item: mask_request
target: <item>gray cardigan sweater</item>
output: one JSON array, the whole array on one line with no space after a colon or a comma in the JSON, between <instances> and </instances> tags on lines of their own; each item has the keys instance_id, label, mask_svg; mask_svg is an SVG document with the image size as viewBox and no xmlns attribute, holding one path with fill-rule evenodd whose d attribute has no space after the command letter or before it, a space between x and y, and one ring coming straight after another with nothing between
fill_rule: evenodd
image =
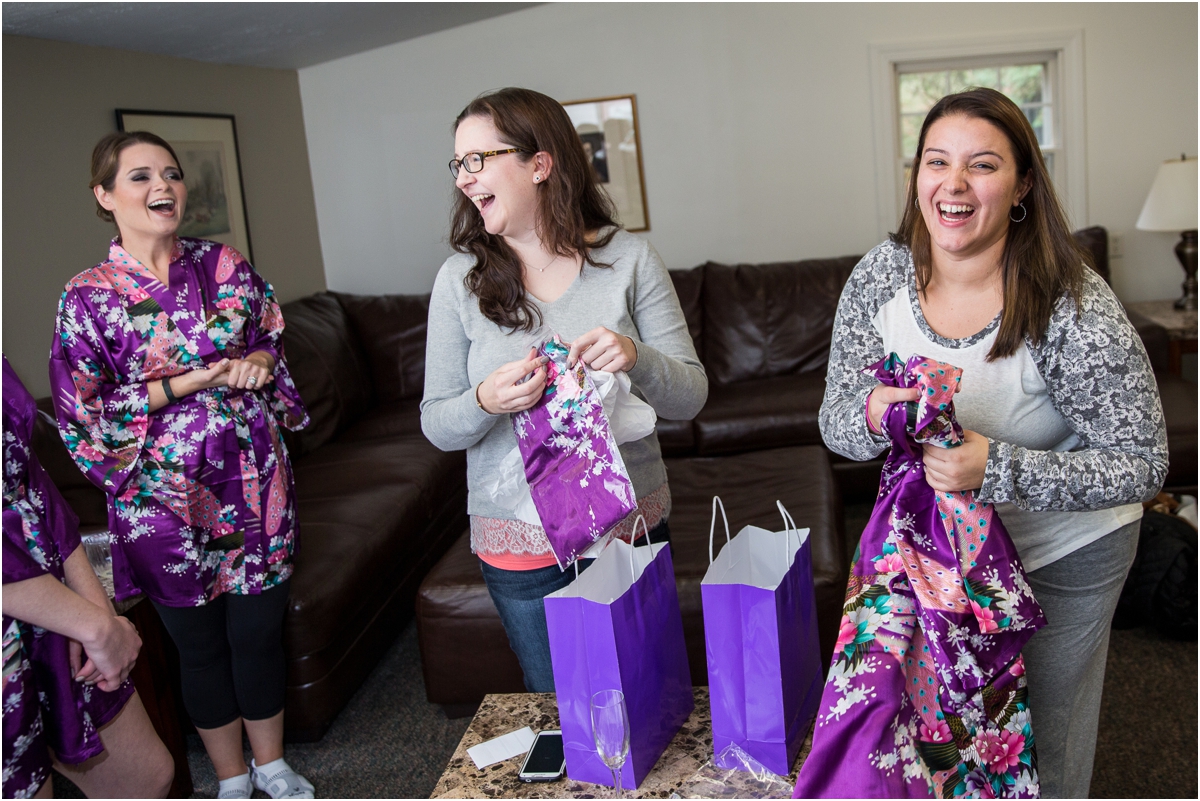
<instances>
[{"instance_id":1,"label":"gray cardigan sweater","mask_svg":"<svg viewBox=\"0 0 1200 801\"><path fill-rule=\"evenodd\" d=\"M620 229L606 247L593 251L593 260L613 266L601 269L585 263L580 274L562 296L550 304L531 298L543 315L544 332L510 332L481 315L477 298L468 291L463 280L475 261L467 254L452 255L439 270L430 301L424 394L421 404L421 426L428 440L444 451L466 449L468 461L468 513L476 516L511 519L512 512L493 505L480 489L502 459L516 445L509 414L489 415L477 406L474 388L500 365L526 357L530 345L554 332L567 342L601 325L635 340L638 357L630 376L634 393L650 404L662 419L691 419L703 408L708 392L707 376L697 356L670 276L660 257L647 242ZM639 499L666 483L666 473L655 433L619 446Z\"/></svg>"}]
</instances>

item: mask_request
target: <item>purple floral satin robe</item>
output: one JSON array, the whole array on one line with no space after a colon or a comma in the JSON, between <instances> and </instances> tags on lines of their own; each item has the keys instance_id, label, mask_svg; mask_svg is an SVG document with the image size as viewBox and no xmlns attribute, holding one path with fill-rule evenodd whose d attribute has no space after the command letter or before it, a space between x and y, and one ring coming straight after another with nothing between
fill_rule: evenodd
<instances>
[{"instance_id":1,"label":"purple floral satin robe","mask_svg":"<svg viewBox=\"0 0 1200 801\"><path fill-rule=\"evenodd\" d=\"M991 505L975 501L972 492L938 493L925 482L921 443L953 448L962 442L962 430L954 418L953 397L962 371L915 355L904 365L894 354L866 370L885 385L921 388L913 434L910 430L906 403L889 406L882 423L894 443L883 470L878 500L855 555L832 664L817 715L812 748L798 776L794 797L1038 797L1039 791L1021 648L1045 622L1011 540Z\"/></svg>"},{"instance_id":2,"label":"purple floral satin robe","mask_svg":"<svg viewBox=\"0 0 1200 801\"><path fill-rule=\"evenodd\" d=\"M235 249L210 241L179 238L172 253L168 289L114 240L106 261L76 276L67 286L59 307L49 372L61 435L78 466L108 494L116 599L142 593L167 606L201 605L221 593L256 594L290 577L297 532L292 472L279 424L295 430L307 425L307 414L284 362L280 339L285 324L272 290ZM194 393L149 414L147 383L215 364L223 358L241 358L256 351L267 351L275 360L275 381L253 391L219 387Z\"/></svg>"},{"instance_id":3,"label":"purple floral satin robe","mask_svg":"<svg viewBox=\"0 0 1200 801\"><path fill-rule=\"evenodd\" d=\"M559 567L563 569L637 507L633 487L603 408L600 394L581 361L572 369L567 367L568 347L557 336L540 345L539 354L547 356L547 385L542 398L532 409L513 415L512 423L522 456L531 495Z\"/></svg>"},{"instance_id":4,"label":"purple floral satin robe","mask_svg":"<svg viewBox=\"0 0 1200 801\"><path fill-rule=\"evenodd\" d=\"M74 681L70 670L68 638L3 615L3 794L5 798L31 797L48 779L51 762L47 748L52 748L63 762L76 764L104 752L96 729L114 718L134 692L129 680L112 693ZM6 585L50 574L60 581L64 580L64 562L80 545L78 520L38 462L30 447L37 412L35 403L5 358L3 362L3 581Z\"/></svg>"}]
</instances>

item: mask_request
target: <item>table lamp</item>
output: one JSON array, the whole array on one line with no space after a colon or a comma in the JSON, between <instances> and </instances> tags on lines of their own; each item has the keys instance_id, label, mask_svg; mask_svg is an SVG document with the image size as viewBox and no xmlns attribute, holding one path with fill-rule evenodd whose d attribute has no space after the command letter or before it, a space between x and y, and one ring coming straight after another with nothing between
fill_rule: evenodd
<instances>
[{"instance_id":1,"label":"table lamp","mask_svg":"<svg viewBox=\"0 0 1200 801\"><path fill-rule=\"evenodd\" d=\"M1174 303L1176 309L1197 310L1197 201L1198 183L1197 158L1188 158L1184 155L1178 160L1168 160L1161 164L1151 189L1136 224L1136 229L1151 231L1181 231L1181 239L1174 249L1184 271L1183 296Z\"/></svg>"}]
</instances>

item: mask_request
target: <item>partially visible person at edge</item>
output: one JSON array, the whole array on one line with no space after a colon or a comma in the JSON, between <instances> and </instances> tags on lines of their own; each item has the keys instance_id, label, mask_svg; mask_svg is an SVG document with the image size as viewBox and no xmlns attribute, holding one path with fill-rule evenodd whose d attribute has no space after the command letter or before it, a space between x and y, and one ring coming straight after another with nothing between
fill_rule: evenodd
<instances>
[{"instance_id":1,"label":"partially visible person at edge","mask_svg":"<svg viewBox=\"0 0 1200 801\"><path fill-rule=\"evenodd\" d=\"M67 285L59 306L49 369L60 432L79 468L107 494L117 600L144 593L153 603L180 653L184 704L215 766L222 798L248 798L254 786L274 797L312 797L313 787L283 761L284 657L281 634L297 537L293 477L279 425L298 430L308 417L284 362L280 340L284 323L272 290L236 250L220 243L176 236L188 199L179 162L169 143L148 132L118 132L102 138L92 154L92 185L99 215L119 229L104 262L77 275ZM243 727L255 754L248 769L242 756Z\"/></svg>"},{"instance_id":2,"label":"partially visible person at edge","mask_svg":"<svg viewBox=\"0 0 1200 801\"><path fill-rule=\"evenodd\" d=\"M51 766L72 780L88 797L166 797L174 774L173 759L155 732L129 676L142 643L130 620L118 616L89 563L79 537L78 520L41 466L30 445L38 409L5 356L3 360L3 797L8 798L52 798Z\"/></svg>"},{"instance_id":3,"label":"partially visible person at edge","mask_svg":"<svg viewBox=\"0 0 1200 801\"><path fill-rule=\"evenodd\" d=\"M425 388L421 406L423 432L442 450L467 449L471 545L531 692L554 690L543 597L573 581L574 570L559 570L543 528L514 519L512 512L492 504L481 487L516 443L509 416L535 405L547 383L546 360L529 347L531 332L542 324L570 343L569 364L583 363L594 370L628 372L634 391L666 419L691 419L707 398L707 379L695 351L667 269L651 245L620 228L564 107L548 96L525 89L509 88L476 97L455 120L455 157L450 166L459 193L453 210L450 243L457 252L441 266L430 301ZM614 528L615 535L629 541L637 514L645 517L652 543L667 540L671 497L657 436L653 434L619 447L633 484L639 508Z\"/></svg>"},{"instance_id":4,"label":"partially visible person at edge","mask_svg":"<svg viewBox=\"0 0 1200 801\"><path fill-rule=\"evenodd\" d=\"M963 446L946 450L925 445L926 481L939 492L975 490L977 499L994 504L1017 549L1048 623L1024 648L1041 792L1046 798L1088 796L1112 614L1136 550L1143 501L1158 493L1167 471L1166 433L1156 383L1143 347L1116 297L1075 245L1031 127L1020 109L998 91L976 89L945 97L931 109L922 127L899 231L864 257L845 286L837 312L819 426L829 448L857 461L875 458L890 445L879 424L887 405L915 400L917 389L885 388L861 371L894 351L903 361L916 353L963 368L961 390L955 397L956 416L966 430Z\"/></svg>"}]
</instances>

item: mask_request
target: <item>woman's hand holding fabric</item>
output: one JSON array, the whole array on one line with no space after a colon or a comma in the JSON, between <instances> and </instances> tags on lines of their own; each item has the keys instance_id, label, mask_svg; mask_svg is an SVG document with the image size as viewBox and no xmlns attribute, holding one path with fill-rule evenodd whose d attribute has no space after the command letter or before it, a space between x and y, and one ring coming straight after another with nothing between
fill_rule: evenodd
<instances>
[{"instance_id":1,"label":"woman's hand holding fabric","mask_svg":"<svg viewBox=\"0 0 1200 801\"><path fill-rule=\"evenodd\" d=\"M526 359L504 364L487 377L477 388L477 401L488 414L514 413L533 407L541 396L546 384L546 357L537 355L537 350L532 347Z\"/></svg>"},{"instance_id":2,"label":"woman's hand holding fabric","mask_svg":"<svg viewBox=\"0 0 1200 801\"><path fill-rule=\"evenodd\" d=\"M107 623L89 640L81 644L88 660L76 675L77 679L93 681L102 691L114 692L128 676L134 665L142 643L135 627L128 619L120 616L107 617Z\"/></svg>"},{"instance_id":3,"label":"woman's hand holding fabric","mask_svg":"<svg viewBox=\"0 0 1200 801\"><path fill-rule=\"evenodd\" d=\"M882 417L888 406L897 403L916 402L919 398L919 390L915 387L906 388L898 387L890 387L880 383L872 391L868 399L867 411L869 426L874 434L882 434Z\"/></svg>"},{"instance_id":4,"label":"woman's hand holding fabric","mask_svg":"<svg viewBox=\"0 0 1200 801\"><path fill-rule=\"evenodd\" d=\"M635 366L637 359L637 351L633 340L629 337L618 334L604 327L597 327L572 341L568 359L568 366L573 367L580 360L591 369L614 373L621 371L627 372Z\"/></svg>"},{"instance_id":5,"label":"woman's hand holding fabric","mask_svg":"<svg viewBox=\"0 0 1200 801\"><path fill-rule=\"evenodd\" d=\"M943 492L956 492L977 489L981 487L984 480L989 450L989 439L971 430L965 430L963 443L953 448L943 448L927 444L923 446L923 459L927 482L933 489Z\"/></svg>"}]
</instances>

